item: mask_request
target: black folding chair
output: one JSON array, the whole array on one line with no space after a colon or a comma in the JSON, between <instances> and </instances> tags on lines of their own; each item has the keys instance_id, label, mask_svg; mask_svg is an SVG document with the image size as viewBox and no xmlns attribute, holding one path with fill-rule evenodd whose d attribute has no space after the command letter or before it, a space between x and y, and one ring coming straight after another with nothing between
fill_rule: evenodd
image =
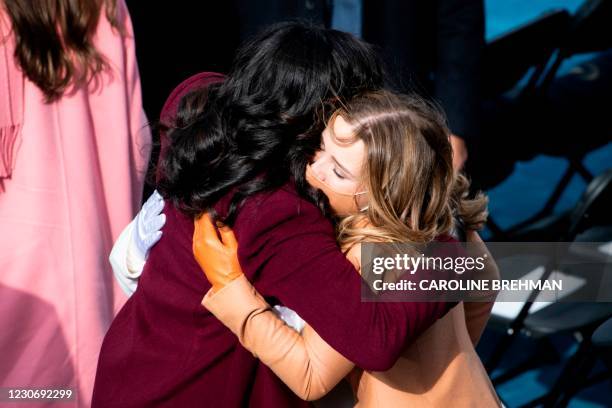
<instances>
[{"instance_id":1,"label":"black folding chair","mask_svg":"<svg viewBox=\"0 0 612 408\"><path fill-rule=\"evenodd\" d=\"M511 106L519 106L525 112L537 112L548 104L548 92L562 62L577 54L604 50L612 48L612 35L609 26L612 22L612 2L604 0L586 0L573 17L565 11L559 11L548 13L537 20L489 44L487 48L487 67L493 66L491 60L498 58L505 64L509 64L507 68L495 67L501 74L497 82L486 75L485 88L490 96L500 90L506 90L511 81L528 70L532 70L527 83L513 99ZM569 213L553 214L553 210L575 175L580 175L588 184L593 178L592 173L584 166L583 161L589 149L577 148L562 156L569 160L569 165L540 211L527 219L509 228L501 229L491 217L488 225L493 235L491 241L543 241L555 240L567 227L569 220ZM523 53L527 56L512 63L500 56L503 51L512 56L519 53ZM489 76L494 76L496 72L487 70ZM512 52L512 42L516 43L516 50ZM535 139L533 143L541 143Z\"/></svg>"},{"instance_id":2,"label":"black folding chair","mask_svg":"<svg viewBox=\"0 0 612 408\"><path fill-rule=\"evenodd\" d=\"M586 0L571 19L559 46L551 55L550 59L537 78L533 77L521 96L523 100L531 98L534 106L545 104L548 92L563 61L578 54L607 50L612 48L612 30L608 29L612 21L612 2L603 0ZM541 210L537 214L505 231L506 237L511 240L530 240L548 238L558 232L568 220L567 213L557 216L552 214L553 209L575 175L580 175L587 183L593 179L592 173L584 166L583 161L588 150L576 148L566 157L569 161L569 165Z\"/></svg>"},{"instance_id":3,"label":"black folding chair","mask_svg":"<svg viewBox=\"0 0 612 408\"><path fill-rule=\"evenodd\" d=\"M486 46L484 56L483 82L484 98L496 97L514 88L525 75L529 74L528 83L534 84L544 71L546 65L555 51L561 46L569 28L570 14L565 10L551 11L500 36L491 40Z\"/></svg>"},{"instance_id":4,"label":"black folding chair","mask_svg":"<svg viewBox=\"0 0 612 408\"><path fill-rule=\"evenodd\" d=\"M559 386L558 401L555 406L563 407L567 406L570 400L581 390L601 382L612 378L612 318L609 318L594 331L591 337L584 340L581 344L577 353L571 358L574 360L573 367L573 372L566 371L566 381ZM608 366L606 370L593 373L593 370L599 358ZM550 400L549 405L554 403L553 397L549 397Z\"/></svg>"},{"instance_id":5,"label":"black folding chair","mask_svg":"<svg viewBox=\"0 0 612 408\"><path fill-rule=\"evenodd\" d=\"M594 333L592 338L592 342L597 352L602 359L606 364L609 370L612 372L612 318L610 318L597 329Z\"/></svg>"},{"instance_id":6,"label":"black folding chair","mask_svg":"<svg viewBox=\"0 0 612 408\"><path fill-rule=\"evenodd\" d=\"M498 367L503 357L517 337L522 334L541 340L545 344L548 336L554 333L576 333L581 343L585 338L584 348L588 347L588 340L595 327L612 314L612 304L602 303L588 303L580 304L560 303L554 304L532 314L528 314L540 291L532 291L514 319L491 315L491 327L500 326L505 327L505 333L486 362L485 366L490 374ZM600 232L599 239L612 240L612 213L610 209L612 201L612 168L597 177L588 185L569 217L569 226L559 240L561 242L573 242L582 234L598 227ZM550 361L550 356L539 355L507 370L492 380L494 384L500 384L537 365ZM547 280L553 271L558 269L558 258L542 259L545 267L540 279ZM552 393L547 399L537 399L537 403L546 402L553 397ZM503 278L506 274L502 265L499 266ZM546 350L546 346L539 350Z\"/></svg>"}]
</instances>

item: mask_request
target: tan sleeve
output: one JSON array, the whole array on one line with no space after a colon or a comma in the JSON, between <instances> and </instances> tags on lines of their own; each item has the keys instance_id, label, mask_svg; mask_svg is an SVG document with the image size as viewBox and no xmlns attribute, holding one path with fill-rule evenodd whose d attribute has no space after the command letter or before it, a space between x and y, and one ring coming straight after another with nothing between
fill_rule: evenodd
<instances>
[{"instance_id":1,"label":"tan sleeve","mask_svg":"<svg viewBox=\"0 0 612 408\"><path fill-rule=\"evenodd\" d=\"M464 309L467 329L473 344L475 348L486 326L497 295L497 291L487 291L477 294L482 300L473 302L464 301ZM466 232L467 241L476 244L482 244L481 248L488 256L488 260L484 271L482 277L490 280L495 279L499 279L500 275L499 270L491 254L477 232L471 230Z\"/></svg>"},{"instance_id":2,"label":"tan sleeve","mask_svg":"<svg viewBox=\"0 0 612 408\"><path fill-rule=\"evenodd\" d=\"M342 379L350 372L354 365L331 347L307 324L300 334L291 328L275 315L270 306L243 275L216 293L207 292L201 304L205 307L238 337L241 344L265 364L301 399L309 401L318 399L325 395Z\"/></svg>"}]
</instances>

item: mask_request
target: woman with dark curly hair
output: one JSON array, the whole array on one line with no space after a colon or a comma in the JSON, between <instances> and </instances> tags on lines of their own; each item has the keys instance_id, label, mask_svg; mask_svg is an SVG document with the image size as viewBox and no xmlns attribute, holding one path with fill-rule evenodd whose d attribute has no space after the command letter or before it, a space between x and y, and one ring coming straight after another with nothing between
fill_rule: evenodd
<instances>
[{"instance_id":1,"label":"woman with dark curly hair","mask_svg":"<svg viewBox=\"0 0 612 408\"><path fill-rule=\"evenodd\" d=\"M368 242L427 244L446 241L458 219L473 247L485 249L476 231L486 220L486 197L481 194L468 199L469 182L464 176L453 171L451 146L444 116L432 106L416 96L397 95L387 91L377 91L363 94L346 103L332 115L322 135L320 149L306 171L308 183L326 193L332 209L340 218L337 227L338 243L360 274L368 270L367 265L362 269L362 245ZM325 395L345 376L352 386L357 407L495 407L501 405L474 347L488 320L496 292L478 292L478 302L461 302L407 347L390 370L377 372L361 370L331 347L306 322L286 308L281 308L281 319L240 272L239 262L231 262L231 246L234 241L228 228L221 228L222 243L218 241L215 228L205 216L195 222L194 253L212 286L201 303L235 333L242 344L268 366L303 400L316 400ZM497 269L489 253L482 277L499 278ZM378 276L383 282L397 282L396 270Z\"/></svg>"},{"instance_id":2,"label":"woman with dark curly hair","mask_svg":"<svg viewBox=\"0 0 612 408\"><path fill-rule=\"evenodd\" d=\"M192 254L193 218L206 211L215 214L217 220L233 227L240 245L239 255L244 273L265 298L289 306L305 318L330 345L356 365L373 370L385 370L394 363L404 346L448 311L452 304L438 302L416 303L361 303L362 280L336 244L333 227L322 211L325 202L321 193L307 185L304 176L306 166L319 146L321 127L313 118L326 103L350 98L363 91L382 88L383 76L378 59L370 47L348 34L297 23L285 23L266 30L240 50L227 80L184 97L160 164L158 188L166 200L164 235L150 253L137 290L113 322L101 350L94 394L94 406L147 406L159 404L178 406L305 406L265 365L259 363L217 319L201 306L202 295L210 288Z\"/></svg>"}]
</instances>

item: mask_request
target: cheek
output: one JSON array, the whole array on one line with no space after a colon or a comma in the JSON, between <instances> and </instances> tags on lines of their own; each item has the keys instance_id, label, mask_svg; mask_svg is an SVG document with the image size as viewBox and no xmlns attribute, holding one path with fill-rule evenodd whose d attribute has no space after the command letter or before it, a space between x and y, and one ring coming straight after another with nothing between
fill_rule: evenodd
<instances>
[{"instance_id":1,"label":"cheek","mask_svg":"<svg viewBox=\"0 0 612 408\"><path fill-rule=\"evenodd\" d=\"M322 155L322 151L321 150L317 150L317 151L313 157L312 161L313 163L321 159Z\"/></svg>"},{"instance_id":2,"label":"cheek","mask_svg":"<svg viewBox=\"0 0 612 408\"><path fill-rule=\"evenodd\" d=\"M326 165L325 161L320 159L319 157L318 161L315 157L315 159L311 164L311 169L315 176L318 178L323 181L327 181L328 176L327 173Z\"/></svg>"},{"instance_id":3,"label":"cheek","mask_svg":"<svg viewBox=\"0 0 612 408\"><path fill-rule=\"evenodd\" d=\"M327 176L327 182L334 190L335 191L341 193L351 193L347 187L346 182L345 184L342 180L338 180L338 178L332 173L328 175Z\"/></svg>"},{"instance_id":4,"label":"cheek","mask_svg":"<svg viewBox=\"0 0 612 408\"><path fill-rule=\"evenodd\" d=\"M352 195L358 191L358 183L352 180L344 179L340 179L332 173L332 174L328 180L328 184L334 188L334 190L340 193Z\"/></svg>"}]
</instances>

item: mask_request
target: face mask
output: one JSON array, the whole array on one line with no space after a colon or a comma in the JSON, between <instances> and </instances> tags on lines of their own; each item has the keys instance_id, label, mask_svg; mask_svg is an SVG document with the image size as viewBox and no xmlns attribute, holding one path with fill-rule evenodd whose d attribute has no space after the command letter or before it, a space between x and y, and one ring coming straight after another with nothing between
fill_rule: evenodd
<instances>
[{"instance_id":1,"label":"face mask","mask_svg":"<svg viewBox=\"0 0 612 408\"><path fill-rule=\"evenodd\" d=\"M367 206L361 209L359 207L357 203L357 196L368 193L366 191L355 193L345 193L336 191L335 189L325 182L319 179L312 170L310 165L307 165L306 170L306 181L313 187L322 190L323 192L328 198L331 207L335 214L339 216L346 216L367 210Z\"/></svg>"}]
</instances>

